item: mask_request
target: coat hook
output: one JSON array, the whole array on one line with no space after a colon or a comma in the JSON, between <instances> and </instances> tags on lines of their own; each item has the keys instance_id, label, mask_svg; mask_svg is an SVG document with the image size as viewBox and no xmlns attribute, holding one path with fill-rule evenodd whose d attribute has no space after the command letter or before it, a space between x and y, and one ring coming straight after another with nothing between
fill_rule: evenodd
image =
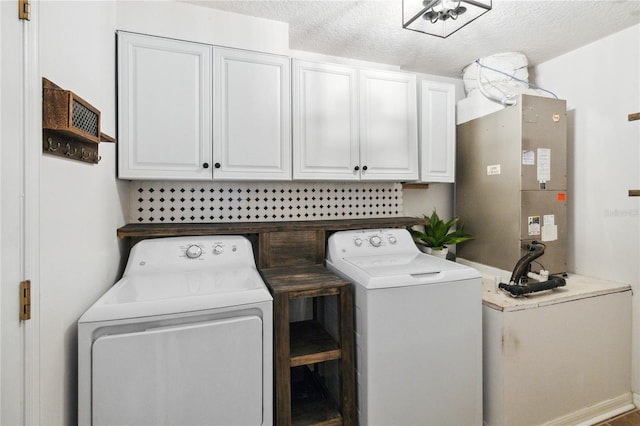
<instances>
[{"instance_id":1,"label":"coat hook","mask_svg":"<svg viewBox=\"0 0 640 426\"><path fill-rule=\"evenodd\" d=\"M65 147L65 155L69 157L75 156L77 152L77 148L74 147L72 151L70 144L68 142Z\"/></svg>"},{"instance_id":2,"label":"coat hook","mask_svg":"<svg viewBox=\"0 0 640 426\"><path fill-rule=\"evenodd\" d=\"M52 152L56 152L60 147L60 143L59 141L54 149L53 145L53 141L51 137L50 136L47 140L48 144L48 151Z\"/></svg>"},{"instance_id":3,"label":"coat hook","mask_svg":"<svg viewBox=\"0 0 640 426\"><path fill-rule=\"evenodd\" d=\"M86 152L84 148L81 148L81 152L80 157L81 160L86 160L90 158L92 153Z\"/></svg>"}]
</instances>

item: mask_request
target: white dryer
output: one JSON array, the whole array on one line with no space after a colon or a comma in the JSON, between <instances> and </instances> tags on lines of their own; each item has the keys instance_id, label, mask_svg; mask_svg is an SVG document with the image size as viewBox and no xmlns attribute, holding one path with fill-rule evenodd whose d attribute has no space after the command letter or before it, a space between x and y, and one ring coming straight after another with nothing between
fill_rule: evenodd
<instances>
[{"instance_id":1,"label":"white dryer","mask_svg":"<svg viewBox=\"0 0 640 426\"><path fill-rule=\"evenodd\" d=\"M256 268L251 244L246 238L238 236L202 236L150 239L139 242L132 248L123 277L83 314L78 324L79 425L271 425L273 419L272 396L272 298Z\"/></svg>"},{"instance_id":2,"label":"white dryer","mask_svg":"<svg viewBox=\"0 0 640 426\"><path fill-rule=\"evenodd\" d=\"M336 232L329 238L327 265L329 269L354 283L356 312L355 325L358 413L360 425L482 425L482 288L480 274L472 268L422 253L416 247L408 231L403 228Z\"/></svg>"}]
</instances>

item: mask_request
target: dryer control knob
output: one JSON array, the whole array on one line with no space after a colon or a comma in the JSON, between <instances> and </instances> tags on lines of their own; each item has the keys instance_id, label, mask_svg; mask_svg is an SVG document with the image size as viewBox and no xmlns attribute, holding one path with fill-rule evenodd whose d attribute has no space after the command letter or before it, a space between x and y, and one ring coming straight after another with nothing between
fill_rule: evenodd
<instances>
[{"instance_id":1,"label":"dryer control knob","mask_svg":"<svg viewBox=\"0 0 640 426\"><path fill-rule=\"evenodd\" d=\"M191 245L186 249L185 253L187 257L191 259L195 259L199 258L202 254L202 250L200 246L193 244L195 245Z\"/></svg>"},{"instance_id":2,"label":"dryer control knob","mask_svg":"<svg viewBox=\"0 0 640 426\"><path fill-rule=\"evenodd\" d=\"M389 240L390 244L396 244L397 240L395 236L392 235L388 237L388 242Z\"/></svg>"},{"instance_id":3,"label":"dryer control knob","mask_svg":"<svg viewBox=\"0 0 640 426\"><path fill-rule=\"evenodd\" d=\"M362 239L358 237L354 239L354 244L358 247L360 247L362 244Z\"/></svg>"},{"instance_id":4,"label":"dryer control knob","mask_svg":"<svg viewBox=\"0 0 640 426\"><path fill-rule=\"evenodd\" d=\"M219 245L215 245L213 249L213 253L216 255L222 254L224 250L223 246Z\"/></svg>"},{"instance_id":5,"label":"dryer control knob","mask_svg":"<svg viewBox=\"0 0 640 426\"><path fill-rule=\"evenodd\" d=\"M381 245L382 241L382 240L379 236L375 235L371 237L370 237L369 241L371 245L375 247L379 247Z\"/></svg>"}]
</instances>

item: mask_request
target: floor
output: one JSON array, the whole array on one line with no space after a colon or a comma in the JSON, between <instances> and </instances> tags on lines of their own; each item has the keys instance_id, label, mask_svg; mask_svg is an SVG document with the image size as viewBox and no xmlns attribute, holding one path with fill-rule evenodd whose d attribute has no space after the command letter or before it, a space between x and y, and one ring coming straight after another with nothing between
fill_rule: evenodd
<instances>
[{"instance_id":1,"label":"floor","mask_svg":"<svg viewBox=\"0 0 640 426\"><path fill-rule=\"evenodd\" d=\"M596 426L640 426L640 410L636 409L635 410L623 414L613 418L597 424Z\"/></svg>"}]
</instances>

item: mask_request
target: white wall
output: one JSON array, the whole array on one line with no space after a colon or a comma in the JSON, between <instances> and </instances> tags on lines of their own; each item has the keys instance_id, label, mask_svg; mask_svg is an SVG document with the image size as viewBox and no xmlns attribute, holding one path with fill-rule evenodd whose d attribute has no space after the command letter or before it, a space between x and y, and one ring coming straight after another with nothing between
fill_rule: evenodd
<instances>
[{"instance_id":1,"label":"white wall","mask_svg":"<svg viewBox=\"0 0 640 426\"><path fill-rule=\"evenodd\" d=\"M569 269L581 274L631 284L634 290L633 323L633 388L638 403L640 389L640 198L628 197L628 189L640 189L640 121L627 121L628 114L640 112L640 24L535 67L536 83L554 92L561 98L567 100L569 131L568 151L569 235Z\"/></svg>"},{"instance_id":2,"label":"white wall","mask_svg":"<svg viewBox=\"0 0 640 426\"><path fill-rule=\"evenodd\" d=\"M428 188L403 188L403 215L410 217L422 217L423 215L430 216L433 210L436 209L438 216L444 220L449 220L454 216L453 193L453 189L454 185L449 183L430 183Z\"/></svg>"},{"instance_id":3,"label":"white wall","mask_svg":"<svg viewBox=\"0 0 640 426\"><path fill-rule=\"evenodd\" d=\"M99 147L102 158L99 164L93 165L46 155L41 158L40 217L41 237L40 292L40 421L46 425L76 424L77 377L77 319L116 279L120 266L121 252L115 229L124 224L128 201L127 185L115 179L116 145L102 142ZM80 2L46 1L39 4L40 56L41 74L63 88L74 92L101 111L101 130L108 135L116 136L115 81L115 3L103 1L93 2Z\"/></svg>"}]
</instances>

